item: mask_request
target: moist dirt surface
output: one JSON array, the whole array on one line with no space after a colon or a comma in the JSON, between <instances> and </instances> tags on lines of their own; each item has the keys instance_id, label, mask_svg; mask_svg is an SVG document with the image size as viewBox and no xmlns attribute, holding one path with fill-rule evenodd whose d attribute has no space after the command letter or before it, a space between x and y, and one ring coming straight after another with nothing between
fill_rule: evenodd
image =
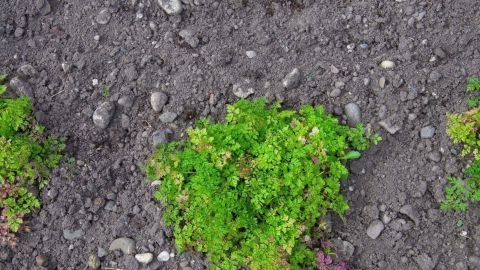
<instances>
[{"instance_id":1,"label":"moist dirt surface","mask_svg":"<svg viewBox=\"0 0 480 270\"><path fill-rule=\"evenodd\" d=\"M152 198L153 187L145 182L142 163L153 150L153 144L184 137L184 131L202 116L221 121L226 105L244 97L266 97L272 101L282 101L285 107L296 108L303 104L323 105L345 123L359 119L369 128L380 133L385 140L365 153L362 158L350 163L351 175L344 183L343 190L351 206L344 218L332 217L332 240L344 247L349 269L480 269L480 215L475 205L467 213L447 213L439 209L448 175L460 175L465 164L459 156L459 148L451 143L445 133L446 113L466 111L464 91L467 77L480 75L480 6L476 0L367 0L361 1L315 0L230 0L226 1L192 0L175 1L163 0L2 0L0 4L0 72L9 74L13 91L31 96L38 121L46 126L48 133L67 137L66 157L60 166L53 171L49 187L41 192L42 208L29 217L30 233L20 232L17 248L0 247L0 269L85 269L89 267L105 269L207 269L208 263L201 254L190 252L177 255L170 230L161 224L162 210ZM133 255L152 252L154 259L146 265L139 263ZM134 241L116 241L126 252L108 249L114 240L123 236Z\"/></svg>"}]
</instances>

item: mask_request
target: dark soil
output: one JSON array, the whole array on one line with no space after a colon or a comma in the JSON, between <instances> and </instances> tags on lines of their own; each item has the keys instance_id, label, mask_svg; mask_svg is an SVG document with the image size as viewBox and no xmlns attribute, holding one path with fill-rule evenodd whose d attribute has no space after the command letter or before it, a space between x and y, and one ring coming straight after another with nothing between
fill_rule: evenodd
<instances>
[{"instance_id":1,"label":"dark soil","mask_svg":"<svg viewBox=\"0 0 480 270\"><path fill-rule=\"evenodd\" d=\"M205 269L207 264L198 253L177 254L166 263L154 261L147 266L140 266L132 255L108 251L111 242L118 237L129 237L136 241L136 253L152 252L155 257L162 251L175 252L171 232L160 224L162 211L151 198L152 187L145 183L141 164L152 151L152 132L171 128L176 139L202 115L220 121L226 105L237 100L233 90L253 88L253 97L265 96L271 100L283 100L286 106L295 108L303 104L321 104L344 120L343 105L353 102L360 106L363 124L382 134L384 141L351 164L352 175L343 188L351 206L345 223L334 217L333 236L352 243L356 250L348 263L351 269L480 269L480 214L475 208L464 214L446 213L438 209L448 174L459 175L464 164L445 133L445 112L464 110L466 77L480 75L480 6L476 0L367 0L363 1L313 0L279 0L241 1L185 0L181 15L167 15L155 0L49 0L50 10L44 0L2 0L0 4L0 72L20 77L15 90L32 97L38 120L45 125L50 133L68 137L67 156L61 167L53 172L50 186L41 193L44 207L30 218L31 233L20 233L18 246L14 249L0 247L0 269L85 269L90 255L102 248L109 253L100 259L103 269ZM150 94L156 91L167 92L168 102L162 110L176 113L178 117L171 123L162 123L150 104ZM104 101L113 101L117 108L107 129L96 128L92 120L93 111ZM302 75L299 87L284 89L281 79L297 67ZM375 240L366 235L367 229L374 220L381 220L386 227ZM435 127L435 135L429 139L420 138L420 129L427 126ZM97 16L105 7L112 16L106 24L97 24ZM37 72L24 75L16 70L24 64L32 65ZM35 257L44 255L49 263L45 268L36 266ZM395 67L388 70L379 66L383 60L394 61ZM116 102L123 97L129 98L134 102L130 108ZM68 241L63 234L76 231L78 237ZM251 50L257 54L250 59L245 52ZM180 30L187 30L191 36L180 35ZM464 220L464 226L457 226L457 220Z\"/></svg>"}]
</instances>

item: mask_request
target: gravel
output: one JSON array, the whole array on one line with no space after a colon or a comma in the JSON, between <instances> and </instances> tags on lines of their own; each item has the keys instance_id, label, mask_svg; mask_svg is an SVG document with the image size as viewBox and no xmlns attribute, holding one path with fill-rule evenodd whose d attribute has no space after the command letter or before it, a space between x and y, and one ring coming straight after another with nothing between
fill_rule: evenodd
<instances>
[{"instance_id":1,"label":"gravel","mask_svg":"<svg viewBox=\"0 0 480 270\"><path fill-rule=\"evenodd\" d=\"M183 38L187 44L189 44L192 48L196 48L199 44L199 40L195 35L192 30L186 29L179 31L179 36Z\"/></svg>"},{"instance_id":2,"label":"gravel","mask_svg":"<svg viewBox=\"0 0 480 270\"><path fill-rule=\"evenodd\" d=\"M103 129L107 128L114 114L115 110L115 105L111 102L103 102L94 112L92 117L95 125L96 126L102 129Z\"/></svg>"},{"instance_id":3,"label":"gravel","mask_svg":"<svg viewBox=\"0 0 480 270\"><path fill-rule=\"evenodd\" d=\"M355 126L360 123L361 123L361 111L359 106L355 103L350 103L346 105L344 109L346 117L347 117L347 122L351 127Z\"/></svg>"},{"instance_id":4,"label":"gravel","mask_svg":"<svg viewBox=\"0 0 480 270\"><path fill-rule=\"evenodd\" d=\"M112 251L116 250L120 250L124 253L122 254L132 254L135 250L135 242L133 239L125 237L121 237L114 240L110 245L109 250Z\"/></svg>"},{"instance_id":5,"label":"gravel","mask_svg":"<svg viewBox=\"0 0 480 270\"><path fill-rule=\"evenodd\" d=\"M63 237L68 240L71 241L75 240L76 239L81 238L84 234L83 230L79 229L77 230L73 230L73 231L68 229L64 229L63 232Z\"/></svg>"},{"instance_id":6,"label":"gravel","mask_svg":"<svg viewBox=\"0 0 480 270\"><path fill-rule=\"evenodd\" d=\"M140 253L142 254L137 254L136 253L135 258L139 263L147 265L148 264L151 262L152 262L153 258L154 257L152 253Z\"/></svg>"},{"instance_id":7,"label":"gravel","mask_svg":"<svg viewBox=\"0 0 480 270\"><path fill-rule=\"evenodd\" d=\"M96 270L100 268L101 264L99 257L93 254L88 257L88 259L87 264L88 268L92 270Z\"/></svg>"},{"instance_id":8,"label":"gravel","mask_svg":"<svg viewBox=\"0 0 480 270\"><path fill-rule=\"evenodd\" d=\"M157 260L161 262L165 262L169 260L170 258L170 253L167 251L163 251L157 256Z\"/></svg>"},{"instance_id":9,"label":"gravel","mask_svg":"<svg viewBox=\"0 0 480 270\"><path fill-rule=\"evenodd\" d=\"M179 14L182 12L182 8L181 1L179 0L158 0L158 2L161 7L167 14L172 15Z\"/></svg>"},{"instance_id":10,"label":"gravel","mask_svg":"<svg viewBox=\"0 0 480 270\"><path fill-rule=\"evenodd\" d=\"M377 239L383 231L385 227L383 223L379 220L373 220L375 221L371 222L367 229L367 235L372 239Z\"/></svg>"},{"instance_id":11,"label":"gravel","mask_svg":"<svg viewBox=\"0 0 480 270\"><path fill-rule=\"evenodd\" d=\"M288 90L296 88L300 85L301 75L301 73L299 69L298 68L294 68L290 73L286 75L282 81L282 84L284 88Z\"/></svg>"},{"instance_id":12,"label":"gravel","mask_svg":"<svg viewBox=\"0 0 480 270\"><path fill-rule=\"evenodd\" d=\"M158 112L162 111L163 107L167 104L168 100L168 96L165 93L161 92L155 92L151 94L150 102L152 107L154 111Z\"/></svg>"},{"instance_id":13,"label":"gravel","mask_svg":"<svg viewBox=\"0 0 480 270\"><path fill-rule=\"evenodd\" d=\"M168 111L162 113L159 118L162 123L170 123L174 121L177 117L178 115L176 113Z\"/></svg>"},{"instance_id":14,"label":"gravel","mask_svg":"<svg viewBox=\"0 0 480 270\"><path fill-rule=\"evenodd\" d=\"M389 60L384 60L386 61L382 61L380 65L382 68L387 69L391 69L395 67L396 66L394 62Z\"/></svg>"},{"instance_id":15,"label":"gravel","mask_svg":"<svg viewBox=\"0 0 480 270\"><path fill-rule=\"evenodd\" d=\"M423 127L420 132L420 137L423 139L430 139L434 136L435 132L435 128L432 126L425 126L427 127Z\"/></svg>"},{"instance_id":16,"label":"gravel","mask_svg":"<svg viewBox=\"0 0 480 270\"><path fill-rule=\"evenodd\" d=\"M110 11L107 9L102 9L98 14L96 18L97 23L102 25L106 25L110 21L111 15Z\"/></svg>"}]
</instances>

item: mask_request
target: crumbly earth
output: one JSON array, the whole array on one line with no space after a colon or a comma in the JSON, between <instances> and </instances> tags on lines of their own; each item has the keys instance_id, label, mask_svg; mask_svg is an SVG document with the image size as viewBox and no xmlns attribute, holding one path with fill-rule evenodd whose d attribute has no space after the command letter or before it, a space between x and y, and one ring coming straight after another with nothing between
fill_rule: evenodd
<instances>
[{"instance_id":1,"label":"crumbly earth","mask_svg":"<svg viewBox=\"0 0 480 270\"><path fill-rule=\"evenodd\" d=\"M464 93L466 77L480 75L480 5L474 0L367 0L363 1L311 0L183 0L181 13L168 15L155 0L2 0L0 4L0 72L19 78L14 83L19 94L29 94L33 100L37 118L51 133L68 138L67 159L53 172L49 187L41 192L44 207L30 217L31 233L20 233L18 246L14 249L0 247L0 269L86 269L89 255L98 256L102 269L205 269L208 264L201 255L191 252L176 255L170 230L161 226L161 208L151 199L152 187L145 182L141 164L152 151L152 133L170 128L175 139L183 138L184 130L202 115L220 121L226 105L242 96L259 97L284 101L284 106L297 108L302 104L321 104L347 122L344 105L355 102L360 108L362 122L382 135L384 141L350 164L352 175L344 184L344 192L351 205L344 222L334 216L332 237L352 243L355 249L348 263L351 269L480 269L480 216L475 206L468 213L446 213L438 209L447 175L460 174L464 163L458 156L458 147L452 145L445 133L445 112L466 110ZM92 117L97 107L109 100L116 106L113 115L102 115L108 126L105 130L95 126ZM110 243L121 236L134 239L136 249L131 255L109 250ZM158 90L168 95L168 101L159 112L152 109L150 95ZM132 255L146 252L154 253L154 261L147 265L140 265ZM156 257L163 251L175 253L167 262L159 262ZM428 126L434 128L433 138L426 129L422 139L420 130ZM26 64L35 68L22 71L17 69ZM45 262L35 263L38 255L44 256Z\"/></svg>"}]
</instances>

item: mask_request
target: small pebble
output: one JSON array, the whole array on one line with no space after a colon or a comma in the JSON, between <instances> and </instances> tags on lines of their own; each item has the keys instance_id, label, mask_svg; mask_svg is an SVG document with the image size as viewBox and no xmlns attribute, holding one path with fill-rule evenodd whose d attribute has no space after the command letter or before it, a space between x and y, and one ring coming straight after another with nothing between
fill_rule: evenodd
<instances>
[{"instance_id":1,"label":"small pebble","mask_svg":"<svg viewBox=\"0 0 480 270\"><path fill-rule=\"evenodd\" d=\"M420 132L420 135L422 139L429 139L433 137L435 133L435 128L432 126L425 126L427 127L423 127Z\"/></svg>"},{"instance_id":2,"label":"small pebble","mask_svg":"<svg viewBox=\"0 0 480 270\"><path fill-rule=\"evenodd\" d=\"M374 220L369 226L367 230L367 235L372 239L377 239L383 231L385 227L383 223L379 220Z\"/></svg>"},{"instance_id":3,"label":"small pebble","mask_svg":"<svg viewBox=\"0 0 480 270\"><path fill-rule=\"evenodd\" d=\"M246 52L246 56L251 59L257 56L256 52L251 50L247 51Z\"/></svg>"},{"instance_id":4,"label":"small pebble","mask_svg":"<svg viewBox=\"0 0 480 270\"><path fill-rule=\"evenodd\" d=\"M299 69L298 68L294 68L290 73L286 75L282 81L284 88L289 89L293 89L298 87L300 83L301 77L301 73Z\"/></svg>"},{"instance_id":5,"label":"small pebble","mask_svg":"<svg viewBox=\"0 0 480 270\"><path fill-rule=\"evenodd\" d=\"M391 69L395 67L396 66L394 62L389 60L384 60L386 61L382 61L380 65L382 68L387 69Z\"/></svg>"},{"instance_id":6,"label":"small pebble","mask_svg":"<svg viewBox=\"0 0 480 270\"><path fill-rule=\"evenodd\" d=\"M48 260L46 256L42 255L39 255L35 257L35 261L36 265L40 267L44 267L48 265Z\"/></svg>"},{"instance_id":7,"label":"small pebble","mask_svg":"<svg viewBox=\"0 0 480 270\"><path fill-rule=\"evenodd\" d=\"M153 254L151 253L144 253L140 254L136 254L135 256L135 259L139 262L146 265L150 263L153 259Z\"/></svg>"},{"instance_id":8,"label":"small pebble","mask_svg":"<svg viewBox=\"0 0 480 270\"><path fill-rule=\"evenodd\" d=\"M359 106L355 103L350 103L346 105L344 109L347 119L348 124L353 127L354 126L355 126L361 122L361 111Z\"/></svg>"},{"instance_id":9,"label":"small pebble","mask_svg":"<svg viewBox=\"0 0 480 270\"><path fill-rule=\"evenodd\" d=\"M169 260L170 259L170 255L168 251L163 251L157 256L157 260L161 262L165 262Z\"/></svg>"}]
</instances>

